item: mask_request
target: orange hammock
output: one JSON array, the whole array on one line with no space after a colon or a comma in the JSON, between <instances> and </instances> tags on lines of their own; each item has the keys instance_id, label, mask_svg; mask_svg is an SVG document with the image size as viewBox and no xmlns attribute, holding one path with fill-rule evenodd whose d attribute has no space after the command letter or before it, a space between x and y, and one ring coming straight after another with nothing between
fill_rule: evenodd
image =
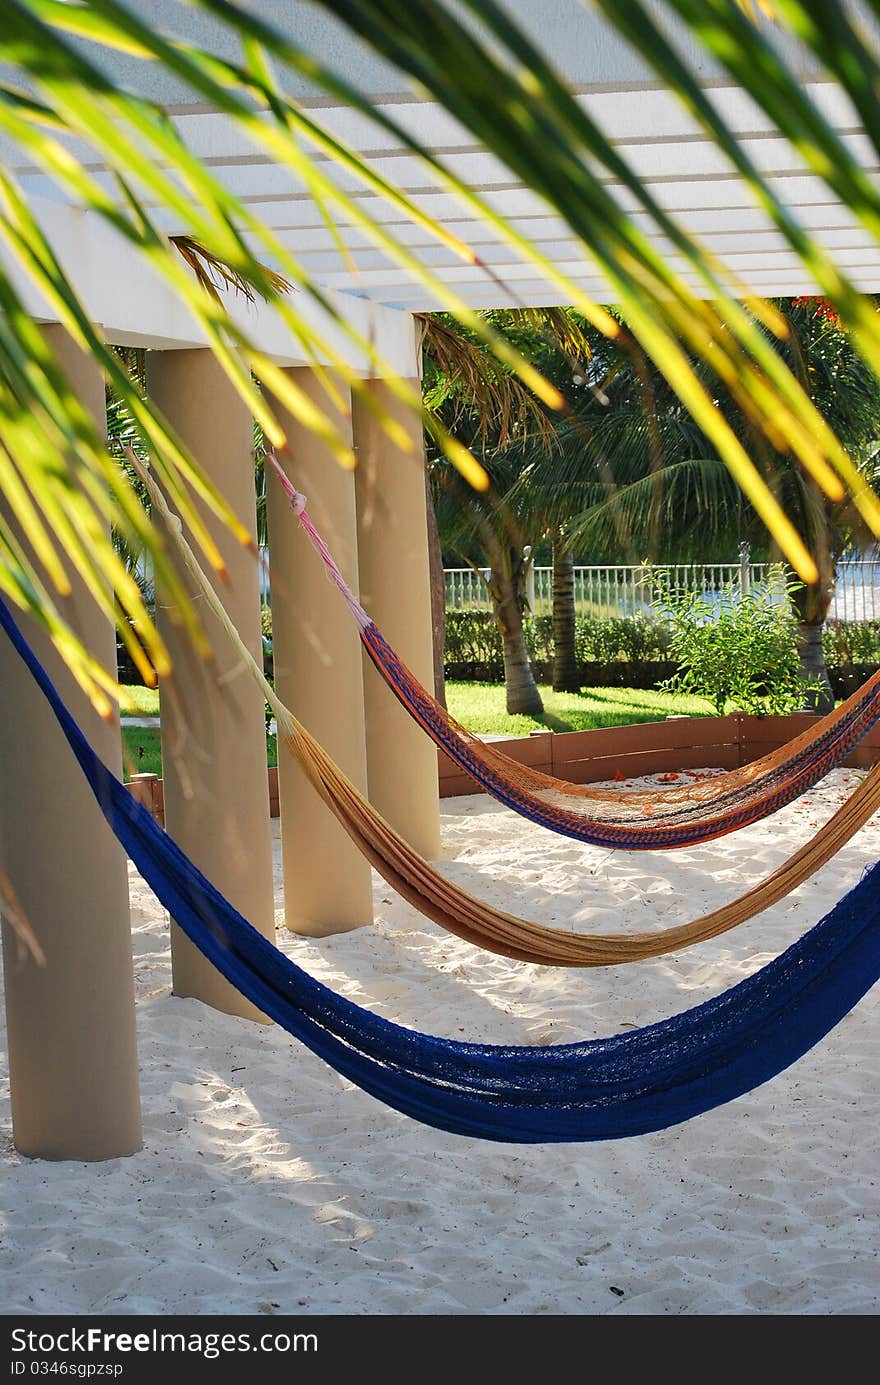
<instances>
[{"instance_id":1,"label":"orange hammock","mask_svg":"<svg viewBox=\"0 0 880 1385\"><path fill-rule=\"evenodd\" d=\"M677 950L720 935L779 901L826 863L875 812L880 804L880 766L875 767L849 798L805 847L743 896L696 920L652 933L635 932L614 936L566 933L495 909L446 879L420 855L377 812L276 694L238 633L184 537L180 519L171 512L157 487L148 479L154 503L164 516L173 540L206 601L275 713L279 736L359 850L398 893L421 912L453 934L490 951L519 960L554 966L593 967L633 962Z\"/></svg>"},{"instance_id":2,"label":"orange hammock","mask_svg":"<svg viewBox=\"0 0 880 1385\"><path fill-rule=\"evenodd\" d=\"M449 932L490 951L522 961L566 967L597 967L638 961L674 951L719 936L778 902L828 862L875 813L880 803L880 765L874 767L846 801L810 841L752 889L720 908L685 924L669 927L653 933L634 932L617 936L566 933L498 910L447 880L423 858L375 811L311 735L294 719L287 720L281 703L274 705L285 744L360 851L392 887L415 908Z\"/></svg>"},{"instance_id":3,"label":"orange hammock","mask_svg":"<svg viewBox=\"0 0 880 1385\"><path fill-rule=\"evenodd\" d=\"M295 490L276 458L268 455L303 529L344 598L372 663L404 708L444 752L492 796L521 815L560 834L597 845L630 849L669 849L708 841L764 818L799 797L837 766L880 718L880 670L840 706L792 741L746 766L684 785L652 790L625 790L572 784L516 762L463 727L423 687L390 646L354 596L305 509L305 498Z\"/></svg>"}]
</instances>

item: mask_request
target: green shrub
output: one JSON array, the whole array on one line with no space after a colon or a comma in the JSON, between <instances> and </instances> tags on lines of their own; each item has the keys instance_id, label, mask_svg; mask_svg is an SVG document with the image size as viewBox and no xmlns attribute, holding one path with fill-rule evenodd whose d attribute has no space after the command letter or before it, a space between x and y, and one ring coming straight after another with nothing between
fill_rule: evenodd
<instances>
[{"instance_id":1,"label":"green shrub","mask_svg":"<svg viewBox=\"0 0 880 1385\"><path fill-rule=\"evenodd\" d=\"M744 597L735 585L724 588L714 600L672 586L658 573L655 603L658 615L670 622L670 653L679 665L679 671L662 685L662 691L700 695L711 701L721 716L731 707L752 714L786 713L803 707L807 687L799 672L796 618L789 597L794 585L785 582L782 569L773 568L766 582L757 585Z\"/></svg>"},{"instance_id":2,"label":"green shrub","mask_svg":"<svg viewBox=\"0 0 880 1385\"><path fill-rule=\"evenodd\" d=\"M575 622L576 655L579 664L659 661L668 657L669 633L663 622L646 615L616 618L601 618L578 615ZM447 615L445 661L450 665L483 664L501 669L503 665L502 643L496 622L489 611L449 611ZM530 659L538 665L549 664L553 658L552 616L538 616L524 621L526 646Z\"/></svg>"},{"instance_id":3,"label":"green shrub","mask_svg":"<svg viewBox=\"0 0 880 1385\"><path fill-rule=\"evenodd\" d=\"M823 646L826 662L829 666L880 663L880 620L863 620L854 622L828 621L823 632Z\"/></svg>"},{"instance_id":4,"label":"green shrub","mask_svg":"<svg viewBox=\"0 0 880 1385\"><path fill-rule=\"evenodd\" d=\"M501 637L493 615L484 611L448 611L446 619L445 661L450 664L463 665L483 664L503 671L503 651Z\"/></svg>"}]
</instances>

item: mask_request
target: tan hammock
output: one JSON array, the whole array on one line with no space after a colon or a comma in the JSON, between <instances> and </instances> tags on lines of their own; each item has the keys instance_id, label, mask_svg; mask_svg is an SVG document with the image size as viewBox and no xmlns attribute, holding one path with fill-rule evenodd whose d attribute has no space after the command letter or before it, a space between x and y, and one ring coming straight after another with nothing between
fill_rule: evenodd
<instances>
[{"instance_id":1,"label":"tan hammock","mask_svg":"<svg viewBox=\"0 0 880 1385\"><path fill-rule=\"evenodd\" d=\"M487 950L516 959L550 966L595 967L629 963L668 953L721 935L779 901L828 862L880 807L880 765L876 765L811 841L752 889L723 907L690 922L653 932L635 932L614 936L568 933L505 913L472 896L448 880L413 849L372 806L277 695L239 635L184 536L180 519L171 512L160 491L144 472L155 505L164 516L173 540L208 604L275 713L280 738L362 854L405 900L448 931Z\"/></svg>"},{"instance_id":2,"label":"tan hammock","mask_svg":"<svg viewBox=\"0 0 880 1385\"><path fill-rule=\"evenodd\" d=\"M880 802L880 765L875 766L844 803L809 842L751 890L721 908L688 923L653 932L636 932L615 936L567 933L495 909L446 879L426 861L375 811L306 729L294 720L286 729L285 743L359 850L394 889L414 907L453 934L479 946L522 961L570 967L596 967L632 962L667 953L719 936L778 902L827 863L876 812ZM279 732L287 717L278 716Z\"/></svg>"}]
</instances>

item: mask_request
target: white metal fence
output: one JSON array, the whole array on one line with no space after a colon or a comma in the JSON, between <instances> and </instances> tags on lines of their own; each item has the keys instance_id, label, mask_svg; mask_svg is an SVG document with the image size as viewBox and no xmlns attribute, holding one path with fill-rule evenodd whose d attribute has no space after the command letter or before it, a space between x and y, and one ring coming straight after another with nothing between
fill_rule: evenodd
<instances>
[{"instance_id":1,"label":"white metal fence","mask_svg":"<svg viewBox=\"0 0 880 1385\"><path fill-rule=\"evenodd\" d=\"M577 566L574 570L575 602L578 613L600 617L615 617L646 613L651 609L648 570L644 566L624 565L620 566ZM846 560L838 565L835 595L829 614L829 618L845 622L880 619L880 560ZM744 561L735 563L663 565L673 585L702 593L711 599L731 587L748 587L766 578L768 565ZM492 610L486 584L489 569L445 568L447 610ZM528 589L529 607L535 616L549 615L552 610L552 567L535 567L530 570Z\"/></svg>"}]
</instances>

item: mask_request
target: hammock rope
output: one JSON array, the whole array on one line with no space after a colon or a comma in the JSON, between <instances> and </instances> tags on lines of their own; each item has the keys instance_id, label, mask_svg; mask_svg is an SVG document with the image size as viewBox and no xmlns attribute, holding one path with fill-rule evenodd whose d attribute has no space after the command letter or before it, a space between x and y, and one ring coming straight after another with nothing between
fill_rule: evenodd
<instances>
[{"instance_id":1,"label":"hammock rope","mask_svg":"<svg viewBox=\"0 0 880 1385\"><path fill-rule=\"evenodd\" d=\"M567 1142L621 1138L664 1129L733 1100L783 1071L829 1032L867 992L880 974L880 866L874 866L825 918L772 962L718 997L661 1022L599 1040L552 1046L487 1045L448 1040L406 1029L352 1003L313 979L251 926L211 884L95 754L23 636L4 601L0 600L0 624L48 701L110 827L156 895L191 940L245 996L349 1080L393 1108L431 1126L457 1134L513 1143Z\"/></svg>"},{"instance_id":2,"label":"hammock rope","mask_svg":"<svg viewBox=\"0 0 880 1385\"><path fill-rule=\"evenodd\" d=\"M364 856L405 900L444 929L479 947L519 960L552 966L595 967L637 962L719 936L777 902L826 863L880 806L880 766L876 767L806 846L746 894L696 920L653 932L636 932L614 936L565 932L498 910L448 880L424 859L372 806L279 697L247 648L184 536L180 518L173 513L149 473L141 471L154 504L205 601L276 715L279 741L293 754L316 790Z\"/></svg>"},{"instance_id":3,"label":"hammock rope","mask_svg":"<svg viewBox=\"0 0 880 1385\"><path fill-rule=\"evenodd\" d=\"M293 485L273 453L268 456L299 523L346 602L370 660L403 707L440 749L493 797L522 816L561 835L600 846L633 850L669 849L703 843L760 820L797 799L840 763L880 718L880 669L841 705L791 742L746 766L693 783L656 790L620 790L573 784L518 763L464 728L430 694L396 654L347 585L326 544L308 514L305 498Z\"/></svg>"}]
</instances>

